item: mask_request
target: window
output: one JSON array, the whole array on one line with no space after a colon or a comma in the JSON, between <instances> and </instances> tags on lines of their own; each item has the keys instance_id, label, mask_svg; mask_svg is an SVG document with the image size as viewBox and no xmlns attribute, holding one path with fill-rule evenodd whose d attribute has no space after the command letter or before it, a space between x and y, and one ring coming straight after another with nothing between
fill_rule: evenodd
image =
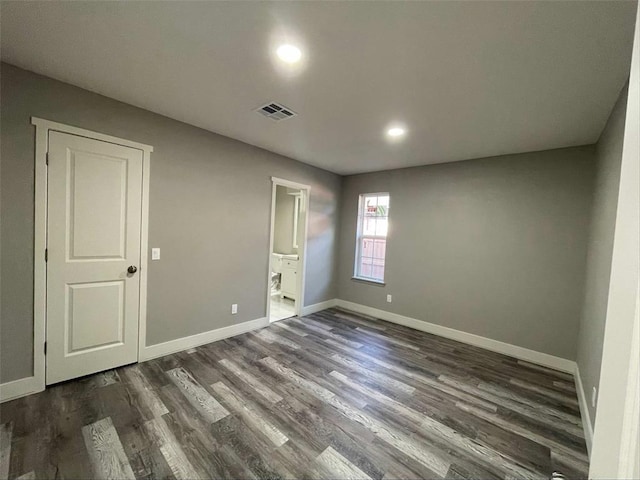
<instances>
[{"instance_id":1,"label":"window","mask_svg":"<svg viewBox=\"0 0 640 480\"><path fill-rule=\"evenodd\" d=\"M374 194L361 194L359 200L356 247L356 256L354 278L378 282L384 282L386 243L388 229L389 193L376 193Z\"/></svg>"}]
</instances>

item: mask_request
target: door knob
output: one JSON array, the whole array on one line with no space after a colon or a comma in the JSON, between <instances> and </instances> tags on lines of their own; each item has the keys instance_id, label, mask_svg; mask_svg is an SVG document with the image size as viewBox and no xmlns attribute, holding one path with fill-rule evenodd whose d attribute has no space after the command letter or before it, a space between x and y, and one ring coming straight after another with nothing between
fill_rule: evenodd
<instances>
[{"instance_id":1,"label":"door knob","mask_svg":"<svg viewBox=\"0 0 640 480\"><path fill-rule=\"evenodd\" d=\"M137 267L132 265L133 266L129 266L127 270L129 274L135 274L137 271Z\"/></svg>"}]
</instances>

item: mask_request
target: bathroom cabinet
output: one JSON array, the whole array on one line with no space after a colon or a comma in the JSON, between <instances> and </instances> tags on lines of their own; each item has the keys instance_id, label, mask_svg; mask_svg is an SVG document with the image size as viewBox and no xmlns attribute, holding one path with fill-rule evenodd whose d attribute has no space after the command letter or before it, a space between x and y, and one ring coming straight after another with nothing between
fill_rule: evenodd
<instances>
[{"instance_id":1,"label":"bathroom cabinet","mask_svg":"<svg viewBox=\"0 0 640 480\"><path fill-rule=\"evenodd\" d=\"M282 263L281 296L296 300L297 280L298 261L292 260L284 260Z\"/></svg>"}]
</instances>

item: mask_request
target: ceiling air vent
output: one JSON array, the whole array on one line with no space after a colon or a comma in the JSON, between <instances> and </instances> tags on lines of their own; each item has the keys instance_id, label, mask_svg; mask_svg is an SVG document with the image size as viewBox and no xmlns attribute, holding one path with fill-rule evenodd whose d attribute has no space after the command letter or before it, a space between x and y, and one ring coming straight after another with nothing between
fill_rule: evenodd
<instances>
[{"instance_id":1,"label":"ceiling air vent","mask_svg":"<svg viewBox=\"0 0 640 480\"><path fill-rule=\"evenodd\" d=\"M257 109L256 111L266 117L272 120L276 121L280 121L298 115L290 109L280 104L273 102L271 102Z\"/></svg>"}]
</instances>

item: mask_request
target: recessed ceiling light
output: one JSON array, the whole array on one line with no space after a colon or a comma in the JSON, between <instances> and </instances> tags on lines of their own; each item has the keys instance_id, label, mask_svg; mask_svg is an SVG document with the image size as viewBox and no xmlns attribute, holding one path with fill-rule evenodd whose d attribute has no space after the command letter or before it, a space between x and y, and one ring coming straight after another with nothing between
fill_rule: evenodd
<instances>
[{"instance_id":1,"label":"recessed ceiling light","mask_svg":"<svg viewBox=\"0 0 640 480\"><path fill-rule=\"evenodd\" d=\"M294 63L298 62L301 58L302 54L301 50L297 47L293 45L287 44L279 46L276 52L279 58L283 61L287 63Z\"/></svg>"},{"instance_id":2,"label":"recessed ceiling light","mask_svg":"<svg viewBox=\"0 0 640 480\"><path fill-rule=\"evenodd\" d=\"M390 137L396 138L405 135L406 131L406 129L402 127L392 127L387 130L387 135Z\"/></svg>"}]
</instances>

